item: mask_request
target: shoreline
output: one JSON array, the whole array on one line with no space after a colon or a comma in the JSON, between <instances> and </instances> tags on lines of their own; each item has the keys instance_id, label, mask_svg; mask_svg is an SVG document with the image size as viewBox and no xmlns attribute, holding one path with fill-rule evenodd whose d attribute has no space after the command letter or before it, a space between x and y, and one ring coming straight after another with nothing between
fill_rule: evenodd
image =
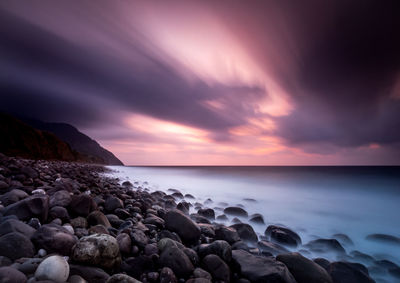
<instances>
[{"instance_id":1,"label":"shoreline","mask_svg":"<svg viewBox=\"0 0 400 283\"><path fill-rule=\"evenodd\" d=\"M268 227L265 236L259 238L249 224L242 223L226 226L214 222L215 216L213 209L200 207L196 215L189 215L190 201L178 191L160 192L149 192L133 189L133 185L125 181L121 186L117 179L103 176L109 169L102 165L87 164L56 161L37 161L6 157L0 154L0 199L4 207L0 207L0 254L1 260L0 277L9 274L22 280L9 282L36 282L40 280L56 280L47 276L64 276L61 281L80 282L138 282L182 282L197 283L220 282L332 282L374 282L363 265L344 262L330 262L324 259L310 260L297 253L289 253L286 247L301 244L301 239L295 232L284 227ZM339 241L319 241L314 243L314 248L332 248L338 252L342 252ZM226 214L241 216L248 213L239 207L226 209ZM393 273L398 272L398 267L392 267ZM14 245L4 244L12 241Z\"/></svg>"}]
</instances>

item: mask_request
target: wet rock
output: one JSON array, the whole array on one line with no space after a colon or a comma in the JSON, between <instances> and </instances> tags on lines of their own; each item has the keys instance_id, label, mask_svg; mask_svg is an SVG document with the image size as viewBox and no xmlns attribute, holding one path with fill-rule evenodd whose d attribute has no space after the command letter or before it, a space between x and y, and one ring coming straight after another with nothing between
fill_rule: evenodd
<instances>
[{"instance_id":1,"label":"wet rock","mask_svg":"<svg viewBox=\"0 0 400 283\"><path fill-rule=\"evenodd\" d=\"M283 262L297 281L297 283L333 283L332 279L326 270L316 263L304 257L298 253L289 253L287 254L283 254L276 257L277 260Z\"/></svg>"},{"instance_id":2,"label":"wet rock","mask_svg":"<svg viewBox=\"0 0 400 283\"><path fill-rule=\"evenodd\" d=\"M228 207L224 209L224 213L228 215L238 216L247 217L248 217L248 213L243 208L237 207Z\"/></svg>"},{"instance_id":3,"label":"wet rock","mask_svg":"<svg viewBox=\"0 0 400 283\"><path fill-rule=\"evenodd\" d=\"M43 260L42 258L22 258L18 260L11 266L26 274L31 274L35 273L36 270L39 265Z\"/></svg>"},{"instance_id":4,"label":"wet rock","mask_svg":"<svg viewBox=\"0 0 400 283\"><path fill-rule=\"evenodd\" d=\"M152 216L145 218L143 222L145 224L151 224L155 225L159 228L161 229L164 228L165 224L165 221L161 218L157 216L153 215Z\"/></svg>"},{"instance_id":5,"label":"wet rock","mask_svg":"<svg viewBox=\"0 0 400 283\"><path fill-rule=\"evenodd\" d=\"M204 278L193 278L188 280L184 283L211 283L212 281L208 279Z\"/></svg>"},{"instance_id":6,"label":"wet rock","mask_svg":"<svg viewBox=\"0 0 400 283\"><path fill-rule=\"evenodd\" d=\"M66 208L59 206L55 206L50 209L48 217L50 221L58 218L59 219L64 223L69 222L70 218L68 212Z\"/></svg>"},{"instance_id":7,"label":"wet rock","mask_svg":"<svg viewBox=\"0 0 400 283\"><path fill-rule=\"evenodd\" d=\"M140 278L141 275L145 273L153 271L155 268L154 259L153 261L152 257L143 255L139 255L139 256L129 258L124 261L121 266L121 271L125 272L129 275L135 278Z\"/></svg>"},{"instance_id":8,"label":"wet rock","mask_svg":"<svg viewBox=\"0 0 400 283\"><path fill-rule=\"evenodd\" d=\"M287 249L280 245L272 242L266 241L259 241L257 244L258 248L263 252L267 252L270 253L275 256L280 254L287 253L288 251Z\"/></svg>"},{"instance_id":9,"label":"wet rock","mask_svg":"<svg viewBox=\"0 0 400 283\"><path fill-rule=\"evenodd\" d=\"M0 255L8 258L14 260L22 257L26 257L28 258L32 257L35 253L34 247L31 241L24 235L20 233L16 232L12 232L4 235L0 237Z\"/></svg>"},{"instance_id":10,"label":"wet rock","mask_svg":"<svg viewBox=\"0 0 400 283\"><path fill-rule=\"evenodd\" d=\"M386 269L391 269L398 268L398 265L393 262L389 260L376 260L378 261L374 261L374 264L378 266L382 267Z\"/></svg>"},{"instance_id":11,"label":"wet rock","mask_svg":"<svg viewBox=\"0 0 400 283\"><path fill-rule=\"evenodd\" d=\"M254 199L250 198L244 198L243 200L247 202L254 203L258 202Z\"/></svg>"},{"instance_id":12,"label":"wet rock","mask_svg":"<svg viewBox=\"0 0 400 283\"><path fill-rule=\"evenodd\" d=\"M339 242L335 239L319 239L311 241L304 246L307 247L312 251L315 252L323 253L328 252L334 252L338 254L346 254L345 250Z\"/></svg>"},{"instance_id":13,"label":"wet rock","mask_svg":"<svg viewBox=\"0 0 400 283\"><path fill-rule=\"evenodd\" d=\"M13 189L13 190L4 194L0 196L0 200L1 202L4 206L8 206L10 205L26 198L29 196L26 192L18 189Z\"/></svg>"},{"instance_id":14,"label":"wet rock","mask_svg":"<svg viewBox=\"0 0 400 283\"><path fill-rule=\"evenodd\" d=\"M43 260L38 267L35 273L36 280L52 280L58 282L64 282L68 280L69 274L69 266L67 262L63 257L55 255L56 256L51 256Z\"/></svg>"},{"instance_id":15,"label":"wet rock","mask_svg":"<svg viewBox=\"0 0 400 283\"><path fill-rule=\"evenodd\" d=\"M398 268L393 268L388 270L389 274L396 278L400 279L400 267L396 267Z\"/></svg>"},{"instance_id":16,"label":"wet rock","mask_svg":"<svg viewBox=\"0 0 400 283\"><path fill-rule=\"evenodd\" d=\"M95 234L106 234L110 235L109 230L107 230L107 228L102 225L97 225L90 227L88 231L88 232L90 235Z\"/></svg>"},{"instance_id":17,"label":"wet rock","mask_svg":"<svg viewBox=\"0 0 400 283\"><path fill-rule=\"evenodd\" d=\"M357 251L353 251L349 253L356 261L361 262L365 264L371 264L376 260L373 257L367 254Z\"/></svg>"},{"instance_id":18,"label":"wet rock","mask_svg":"<svg viewBox=\"0 0 400 283\"><path fill-rule=\"evenodd\" d=\"M210 224L205 224L201 223L197 225L199 226L201 230L201 234L202 234L209 237L214 238L215 236L215 231L214 226Z\"/></svg>"},{"instance_id":19,"label":"wet rock","mask_svg":"<svg viewBox=\"0 0 400 283\"><path fill-rule=\"evenodd\" d=\"M31 238L33 234L34 234L36 230L30 226L18 220L14 219L8 219L0 224L0 236L13 232L18 232L24 235L29 238Z\"/></svg>"},{"instance_id":20,"label":"wet rock","mask_svg":"<svg viewBox=\"0 0 400 283\"><path fill-rule=\"evenodd\" d=\"M74 195L71 197L71 201L69 206L72 213L78 216L82 216L87 217L91 211L95 210L97 206L93 199L89 195L85 194L80 194L78 195Z\"/></svg>"},{"instance_id":21,"label":"wet rock","mask_svg":"<svg viewBox=\"0 0 400 283\"><path fill-rule=\"evenodd\" d=\"M193 272L194 268L192 263L186 254L182 250L177 247L172 246L165 249L161 254L159 260L159 264L163 267L168 267L172 269L174 273L180 277L188 277Z\"/></svg>"},{"instance_id":22,"label":"wet rock","mask_svg":"<svg viewBox=\"0 0 400 283\"><path fill-rule=\"evenodd\" d=\"M70 274L73 275L77 275L83 278L89 282L90 283L102 283L106 282L109 278L110 277L105 271L100 268L87 266L78 265L74 264L70 264Z\"/></svg>"},{"instance_id":23,"label":"wet rock","mask_svg":"<svg viewBox=\"0 0 400 283\"><path fill-rule=\"evenodd\" d=\"M330 263L330 261L326 259L322 258L315 258L313 261L317 264L319 265L326 270Z\"/></svg>"},{"instance_id":24,"label":"wet rock","mask_svg":"<svg viewBox=\"0 0 400 283\"><path fill-rule=\"evenodd\" d=\"M191 214L190 217L194 222L198 223L207 224L211 224L210 220L209 220L205 217L198 214Z\"/></svg>"},{"instance_id":25,"label":"wet rock","mask_svg":"<svg viewBox=\"0 0 400 283\"><path fill-rule=\"evenodd\" d=\"M169 238L180 243L182 242L179 236L175 232L171 232L167 230L163 230L158 233L158 239L167 238Z\"/></svg>"},{"instance_id":26,"label":"wet rock","mask_svg":"<svg viewBox=\"0 0 400 283\"><path fill-rule=\"evenodd\" d=\"M34 217L40 219L40 221L45 222L47 219L49 207L49 199L47 195L35 195L19 201L6 207L3 215L5 216L9 215L13 215L17 216L19 220L27 221Z\"/></svg>"},{"instance_id":27,"label":"wet rock","mask_svg":"<svg viewBox=\"0 0 400 283\"><path fill-rule=\"evenodd\" d=\"M112 197L108 197L105 201L105 203L104 208L105 206L106 211L111 212L118 208L124 208L124 205L121 199L117 198L118 197L110 196Z\"/></svg>"},{"instance_id":28,"label":"wet rock","mask_svg":"<svg viewBox=\"0 0 400 283\"><path fill-rule=\"evenodd\" d=\"M37 171L33 169L34 168L27 166L25 166L20 169L20 172L24 174L28 177L34 179L38 177L39 176Z\"/></svg>"},{"instance_id":29,"label":"wet rock","mask_svg":"<svg viewBox=\"0 0 400 283\"><path fill-rule=\"evenodd\" d=\"M229 226L235 229L239 235L239 236L242 240L252 242L256 242L258 241L258 237L254 230L253 229L249 224L241 223L240 223Z\"/></svg>"},{"instance_id":30,"label":"wet rock","mask_svg":"<svg viewBox=\"0 0 400 283\"><path fill-rule=\"evenodd\" d=\"M174 273L171 268L165 267L161 269L160 276L160 283L177 283L177 281L176 277Z\"/></svg>"},{"instance_id":31,"label":"wet rock","mask_svg":"<svg viewBox=\"0 0 400 283\"><path fill-rule=\"evenodd\" d=\"M194 199L196 198L192 195L190 194L186 194L185 193L184 198L193 200Z\"/></svg>"},{"instance_id":32,"label":"wet rock","mask_svg":"<svg viewBox=\"0 0 400 283\"><path fill-rule=\"evenodd\" d=\"M49 203L50 207L58 206L67 207L68 207L71 202L71 196L69 192L65 190L61 190L54 193L54 194L50 196Z\"/></svg>"},{"instance_id":33,"label":"wet rock","mask_svg":"<svg viewBox=\"0 0 400 283\"><path fill-rule=\"evenodd\" d=\"M139 283L141 282L137 280L132 277L129 276L125 274L114 274L105 282L108 283Z\"/></svg>"},{"instance_id":34,"label":"wet rock","mask_svg":"<svg viewBox=\"0 0 400 283\"><path fill-rule=\"evenodd\" d=\"M199 262L199 257L196 252L196 251L190 248L186 248L186 247L182 249L183 251L188 257L194 266L196 266L198 265L200 261Z\"/></svg>"},{"instance_id":35,"label":"wet rock","mask_svg":"<svg viewBox=\"0 0 400 283\"><path fill-rule=\"evenodd\" d=\"M188 203L184 201L179 203L178 204L176 208L181 211L185 214L189 214L189 203Z\"/></svg>"},{"instance_id":36,"label":"wet rock","mask_svg":"<svg viewBox=\"0 0 400 283\"><path fill-rule=\"evenodd\" d=\"M10 258L4 256L0 256L0 267L7 266L11 265L12 263L11 259L8 259Z\"/></svg>"},{"instance_id":37,"label":"wet rock","mask_svg":"<svg viewBox=\"0 0 400 283\"><path fill-rule=\"evenodd\" d=\"M68 230L65 228L56 224L47 224L42 226L36 231L32 237L32 241L37 248L41 248L45 249L49 253L57 253L63 255L70 255L72 247L76 244L77 239L74 235L70 234Z\"/></svg>"},{"instance_id":38,"label":"wet rock","mask_svg":"<svg viewBox=\"0 0 400 283\"><path fill-rule=\"evenodd\" d=\"M208 271L212 276L215 281L231 282L230 281L230 270L228 266L219 256L212 254L205 256L202 261L202 265L204 269Z\"/></svg>"},{"instance_id":39,"label":"wet rock","mask_svg":"<svg viewBox=\"0 0 400 283\"><path fill-rule=\"evenodd\" d=\"M278 243L290 246L292 246L296 247L296 246L301 244L302 242L300 236L295 232L285 227L278 226L274 225L269 225L264 233L266 237L269 237L269 239Z\"/></svg>"},{"instance_id":40,"label":"wet rock","mask_svg":"<svg viewBox=\"0 0 400 283\"><path fill-rule=\"evenodd\" d=\"M142 230L136 229L135 230L134 229L130 235L132 240L132 243L140 247L140 248L144 248L148 242L149 240L145 233Z\"/></svg>"},{"instance_id":41,"label":"wet rock","mask_svg":"<svg viewBox=\"0 0 400 283\"><path fill-rule=\"evenodd\" d=\"M365 238L368 240L385 243L391 244L400 245L400 238L392 235L382 234L373 234L369 235Z\"/></svg>"},{"instance_id":42,"label":"wet rock","mask_svg":"<svg viewBox=\"0 0 400 283\"><path fill-rule=\"evenodd\" d=\"M153 243L154 244L147 244L144 249L144 251L145 255L146 255L150 256L154 254L158 254L158 248L157 244Z\"/></svg>"},{"instance_id":43,"label":"wet rock","mask_svg":"<svg viewBox=\"0 0 400 283\"><path fill-rule=\"evenodd\" d=\"M244 277L252 282L260 283L269 282L277 282L292 283L296 283L296 281L291 274L285 265L281 262L277 261L272 257L266 257L256 256L242 250L233 250L232 253L232 259L235 269L240 274Z\"/></svg>"},{"instance_id":44,"label":"wet rock","mask_svg":"<svg viewBox=\"0 0 400 283\"><path fill-rule=\"evenodd\" d=\"M329 265L327 270L330 275L335 283L371 283L376 282L371 278L370 278L368 274L355 267L351 263L343 262L334 262Z\"/></svg>"},{"instance_id":45,"label":"wet rock","mask_svg":"<svg viewBox=\"0 0 400 283\"><path fill-rule=\"evenodd\" d=\"M86 218L82 217L77 217L72 219L71 218L70 223L74 229L79 228L86 228L88 227L88 223Z\"/></svg>"},{"instance_id":46,"label":"wet rock","mask_svg":"<svg viewBox=\"0 0 400 283\"><path fill-rule=\"evenodd\" d=\"M71 283L88 283L85 279L78 275L73 275L69 277L68 282Z\"/></svg>"},{"instance_id":47,"label":"wet rock","mask_svg":"<svg viewBox=\"0 0 400 283\"><path fill-rule=\"evenodd\" d=\"M38 220L40 219L35 218L31 218L28 223L28 225L35 229L38 229L41 225L40 221Z\"/></svg>"},{"instance_id":48,"label":"wet rock","mask_svg":"<svg viewBox=\"0 0 400 283\"><path fill-rule=\"evenodd\" d=\"M157 244L158 249L162 252L168 248L172 247L176 247L180 249L184 249L185 247L184 245L169 238L164 238L160 240L159 241Z\"/></svg>"},{"instance_id":49,"label":"wet rock","mask_svg":"<svg viewBox=\"0 0 400 283\"><path fill-rule=\"evenodd\" d=\"M101 212L96 210L92 212L88 215L87 220L89 226L102 225L107 228L111 227L111 225L107 217Z\"/></svg>"},{"instance_id":50,"label":"wet rock","mask_svg":"<svg viewBox=\"0 0 400 283\"><path fill-rule=\"evenodd\" d=\"M218 216L217 215L216 220L221 221L228 221L229 220L227 216L224 214Z\"/></svg>"},{"instance_id":51,"label":"wet rock","mask_svg":"<svg viewBox=\"0 0 400 283\"><path fill-rule=\"evenodd\" d=\"M239 242L235 242L232 246L232 248L231 246L232 250L243 249L241 250L249 251L250 249L248 245L243 241L237 241Z\"/></svg>"},{"instance_id":52,"label":"wet rock","mask_svg":"<svg viewBox=\"0 0 400 283\"><path fill-rule=\"evenodd\" d=\"M249 222L259 224L265 224L263 216L259 214L255 214L251 216L250 217Z\"/></svg>"},{"instance_id":53,"label":"wet rock","mask_svg":"<svg viewBox=\"0 0 400 283\"><path fill-rule=\"evenodd\" d=\"M204 257L210 254L214 254L217 255L226 262L228 263L231 261L232 255L232 251L231 247L228 242L227 242L223 240L217 240L209 244L203 244L198 247L198 253L200 257Z\"/></svg>"},{"instance_id":54,"label":"wet rock","mask_svg":"<svg viewBox=\"0 0 400 283\"><path fill-rule=\"evenodd\" d=\"M73 249L72 255L72 259L76 262L85 264L94 265L100 266L106 269L118 268L121 262L120 252L117 240L113 237L109 235L103 234L94 234L82 238L77 242Z\"/></svg>"},{"instance_id":55,"label":"wet rock","mask_svg":"<svg viewBox=\"0 0 400 283\"><path fill-rule=\"evenodd\" d=\"M176 232L184 242L191 243L195 243L199 240L201 232L197 224L195 223L188 217L178 210L169 210L164 217L165 223L165 227L170 230Z\"/></svg>"},{"instance_id":56,"label":"wet rock","mask_svg":"<svg viewBox=\"0 0 400 283\"><path fill-rule=\"evenodd\" d=\"M2 191L8 188L9 186L7 183L1 180L0 181L0 190Z\"/></svg>"},{"instance_id":57,"label":"wet rock","mask_svg":"<svg viewBox=\"0 0 400 283\"><path fill-rule=\"evenodd\" d=\"M240 240L239 234L237 232L234 228L228 227L221 225L220 225L215 228L215 238L220 240L224 240L228 242L230 244L232 244Z\"/></svg>"},{"instance_id":58,"label":"wet rock","mask_svg":"<svg viewBox=\"0 0 400 283\"><path fill-rule=\"evenodd\" d=\"M107 214L106 216L108 220L112 227L119 228L124 222L124 220L120 219L119 218L119 217L113 214Z\"/></svg>"},{"instance_id":59,"label":"wet rock","mask_svg":"<svg viewBox=\"0 0 400 283\"><path fill-rule=\"evenodd\" d=\"M209 208L203 208L205 209L200 209L196 212L200 215L207 218L208 219L214 220L215 218L215 213L213 209Z\"/></svg>"},{"instance_id":60,"label":"wet rock","mask_svg":"<svg viewBox=\"0 0 400 283\"><path fill-rule=\"evenodd\" d=\"M201 268L196 268L193 273L193 276L196 278L202 278L210 280L212 280L212 277L210 273L205 270Z\"/></svg>"},{"instance_id":61,"label":"wet rock","mask_svg":"<svg viewBox=\"0 0 400 283\"><path fill-rule=\"evenodd\" d=\"M27 281L27 277L21 272L11 267L0 267L0 282L9 283L23 283Z\"/></svg>"},{"instance_id":62,"label":"wet rock","mask_svg":"<svg viewBox=\"0 0 400 283\"><path fill-rule=\"evenodd\" d=\"M348 235L340 233L336 233L338 234L334 234L332 237L338 240L342 245L349 246L353 246L354 244L354 243Z\"/></svg>"}]
</instances>

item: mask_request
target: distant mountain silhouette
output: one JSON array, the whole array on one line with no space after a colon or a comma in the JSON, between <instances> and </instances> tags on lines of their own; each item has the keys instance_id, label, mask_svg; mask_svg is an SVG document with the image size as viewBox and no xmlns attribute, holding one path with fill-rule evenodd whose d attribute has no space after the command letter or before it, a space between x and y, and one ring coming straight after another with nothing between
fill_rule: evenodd
<instances>
[{"instance_id":1,"label":"distant mountain silhouette","mask_svg":"<svg viewBox=\"0 0 400 283\"><path fill-rule=\"evenodd\" d=\"M85 135L72 125L64 123L50 123L37 120L33 119L22 118L23 121L35 128L40 130L49 132L54 134L62 140L69 144L72 149L84 155L88 158L91 158L93 162L106 164L111 165L124 165L114 154L100 146L98 142Z\"/></svg>"},{"instance_id":2,"label":"distant mountain silhouette","mask_svg":"<svg viewBox=\"0 0 400 283\"><path fill-rule=\"evenodd\" d=\"M113 165L123 165L123 163L110 152L102 147L94 140L80 132L74 127L68 124L62 123L47 123L36 120L23 118L18 119L10 115L0 112L0 131L1 135L0 142L0 152L10 156L17 156L30 159L63 160L64 161L75 161Z\"/></svg>"}]
</instances>

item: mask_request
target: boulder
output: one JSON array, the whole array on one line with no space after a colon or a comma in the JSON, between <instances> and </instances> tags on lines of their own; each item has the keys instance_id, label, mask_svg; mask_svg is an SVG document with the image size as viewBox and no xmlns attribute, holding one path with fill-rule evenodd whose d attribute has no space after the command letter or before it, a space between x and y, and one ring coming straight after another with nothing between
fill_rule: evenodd
<instances>
[{"instance_id":1,"label":"boulder","mask_svg":"<svg viewBox=\"0 0 400 283\"><path fill-rule=\"evenodd\" d=\"M400 245L400 237L392 236L394 235L380 234L371 234L366 237L367 241L368 240L385 243L391 244Z\"/></svg>"},{"instance_id":2,"label":"boulder","mask_svg":"<svg viewBox=\"0 0 400 283\"><path fill-rule=\"evenodd\" d=\"M70 264L70 275L77 275L83 278L89 282L90 283L102 283L106 282L109 278L110 277L105 271L100 268L87 266L78 265L74 264Z\"/></svg>"},{"instance_id":3,"label":"boulder","mask_svg":"<svg viewBox=\"0 0 400 283\"><path fill-rule=\"evenodd\" d=\"M203 209L199 209L197 212L198 214L207 218L208 219L214 220L215 218L215 213L213 209L209 208L205 208Z\"/></svg>"},{"instance_id":4,"label":"boulder","mask_svg":"<svg viewBox=\"0 0 400 283\"><path fill-rule=\"evenodd\" d=\"M159 265L163 267L168 267L172 269L174 273L180 277L186 278L190 276L194 270L194 266L188 256L179 248L174 246L169 247L164 249L160 256L159 261Z\"/></svg>"},{"instance_id":5,"label":"boulder","mask_svg":"<svg viewBox=\"0 0 400 283\"><path fill-rule=\"evenodd\" d=\"M202 264L203 268L209 272L214 280L215 281L230 282L230 270L228 266L219 256L213 254L209 254L211 255L207 255L202 261Z\"/></svg>"},{"instance_id":6,"label":"boulder","mask_svg":"<svg viewBox=\"0 0 400 283\"><path fill-rule=\"evenodd\" d=\"M124 205L121 199L117 198L118 197L111 196L106 199L105 202L104 206L106 211L111 212L118 208L124 208Z\"/></svg>"},{"instance_id":7,"label":"boulder","mask_svg":"<svg viewBox=\"0 0 400 283\"><path fill-rule=\"evenodd\" d=\"M201 232L199 226L195 223L188 217L179 210L174 209L167 212L164 217L165 222L165 226L167 229L177 233L184 242L189 243L195 243L199 240Z\"/></svg>"},{"instance_id":8,"label":"boulder","mask_svg":"<svg viewBox=\"0 0 400 283\"><path fill-rule=\"evenodd\" d=\"M350 263L346 262L333 262L328 266L327 270L330 275L335 283L372 283L376 282L368 275L365 268L363 272L362 269L356 267Z\"/></svg>"},{"instance_id":9,"label":"boulder","mask_svg":"<svg viewBox=\"0 0 400 283\"><path fill-rule=\"evenodd\" d=\"M81 194L77 195L73 195L71 198L71 201L69 206L72 213L78 216L82 216L87 217L91 211L96 210L97 206L95 202L92 198L92 197L86 194Z\"/></svg>"},{"instance_id":10,"label":"boulder","mask_svg":"<svg viewBox=\"0 0 400 283\"><path fill-rule=\"evenodd\" d=\"M105 282L108 283L141 283L141 281L139 281L125 274L114 274Z\"/></svg>"},{"instance_id":11,"label":"boulder","mask_svg":"<svg viewBox=\"0 0 400 283\"><path fill-rule=\"evenodd\" d=\"M228 215L238 216L247 217L248 217L248 213L243 208L239 207L228 207L224 209L224 213Z\"/></svg>"},{"instance_id":12,"label":"boulder","mask_svg":"<svg viewBox=\"0 0 400 283\"><path fill-rule=\"evenodd\" d=\"M29 196L26 192L18 189L14 189L0 196L0 200L1 202L4 206L8 206L10 205L26 198Z\"/></svg>"},{"instance_id":13,"label":"boulder","mask_svg":"<svg viewBox=\"0 0 400 283\"><path fill-rule=\"evenodd\" d=\"M111 227L111 225L107 217L101 212L97 210L92 212L88 215L87 220L89 226L102 225L107 228Z\"/></svg>"},{"instance_id":14,"label":"boulder","mask_svg":"<svg viewBox=\"0 0 400 283\"><path fill-rule=\"evenodd\" d=\"M18 232L24 235L28 238L32 237L36 230L30 226L18 220L14 219L9 219L0 223L0 236L13 232Z\"/></svg>"},{"instance_id":15,"label":"boulder","mask_svg":"<svg viewBox=\"0 0 400 283\"><path fill-rule=\"evenodd\" d=\"M231 260L232 256L232 252L231 247L228 242L227 242L223 240L217 240L209 244L201 244L198 248L198 253L200 257L204 257L210 254L214 254L217 255L226 262L229 263Z\"/></svg>"},{"instance_id":16,"label":"boulder","mask_svg":"<svg viewBox=\"0 0 400 283\"><path fill-rule=\"evenodd\" d=\"M277 242L277 243L295 247L301 244L302 242L300 236L295 232L285 227L283 227L275 225L272 225L268 226L264 233L266 237L267 237L271 240Z\"/></svg>"},{"instance_id":17,"label":"boulder","mask_svg":"<svg viewBox=\"0 0 400 283\"><path fill-rule=\"evenodd\" d=\"M22 173L28 177L34 179L38 177L39 175L37 171L31 167L27 166L25 166L21 168L20 171Z\"/></svg>"},{"instance_id":18,"label":"boulder","mask_svg":"<svg viewBox=\"0 0 400 283\"><path fill-rule=\"evenodd\" d=\"M20 233L16 232L12 232L4 235L0 237L0 256L4 256L12 260L18 259L24 257L30 258L35 254L35 250L33 245L31 241L24 235Z\"/></svg>"},{"instance_id":19,"label":"boulder","mask_svg":"<svg viewBox=\"0 0 400 283\"><path fill-rule=\"evenodd\" d=\"M215 228L215 238L220 240L224 240L228 242L230 244L232 244L240 240L239 234L237 232L234 228L223 226L225 225L220 225Z\"/></svg>"},{"instance_id":20,"label":"boulder","mask_svg":"<svg viewBox=\"0 0 400 283\"><path fill-rule=\"evenodd\" d=\"M131 251L131 247L132 247L131 243L131 239L129 235L125 233L120 233L122 234L117 235L116 240L117 240L120 251L123 254L129 254Z\"/></svg>"},{"instance_id":21,"label":"boulder","mask_svg":"<svg viewBox=\"0 0 400 283\"><path fill-rule=\"evenodd\" d=\"M258 241L258 237L254 230L253 229L249 224L242 223L238 223L238 224L231 225L230 227L234 228L237 232L239 236L242 240L252 242L256 242Z\"/></svg>"},{"instance_id":22,"label":"boulder","mask_svg":"<svg viewBox=\"0 0 400 283\"><path fill-rule=\"evenodd\" d=\"M9 283L24 283L27 281L27 277L21 272L11 267L0 267L0 282Z\"/></svg>"},{"instance_id":23,"label":"boulder","mask_svg":"<svg viewBox=\"0 0 400 283\"><path fill-rule=\"evenodd\" d=\"M67 207L68 207L71 202L71 196L69 192L65 190L61 190L54 193L54 194L50 196L49 203L50 207L58 206Z\"/></svg>"},{"instance_id":24,"label":"boulder","mask_svg":"<svg viewBox=\"0 0 400 283\"><path fill-rule=\"evenodd\" d=\"M172 269L168 268L169 267L165 267L161 269L160 276L160 283L177 283L177 279Z\"/></svg>"},{"instance_id":25,"label":"boulder","mask_svg":"<svg viewBox=\"0 0 400 283\"><path fill-rule=\"evenodd\" d=\"M102 267L108 269L118 268L121 262L121 258L118 244L117 240L113 237L109 235L105 234L94 234L88 236L82 237L76 244L73 248L72 255L72 259L76 262L90 265L94 265Z\"/></svg>"},{"instance_id":26,"label":"boulder","mask_svg":"<svg viewBox=\"0 0 400 283\"><path fill-rule=\"evenodd\" d=\"M43 225L36 231L32 237L32 241L37 248L41 248L45 249L49 253L57 253L63 255L70 255L72 248L75 244L77 240L76 236L72 235L67 229L57 224L52 223Z\"/></svg>"},{"instance_id":27,"label":"boulder","mask_svg":"<svg viewBox=\"0 0 400 283\"><path fill-rule=\"evenodd\" d=\"M333 283L332 279L326 270L316 263L306 258L298 253L289 253L287 254L282 254L277 256L276 259L284 263L294 277L298 283Z\"/></svg>"},{"instance_id":28,"label":"boulder","mask_svg":"<svg viewBox=\"0 0 400 283\"><path fill-rule=\"evenodd\" d=\"M64 223L68 223L70 219L68 212L66 208L61 206L55 206L50 209L48 217L50 221L58 218L59 219Z\"/></svg>"},{"instance_id":29,"label":"boulder","mask_svg":"<svg viewBox=\"0 0 400 283\"><path fill-rule=\"evenodd\" d=\"M68 280L69 274L69 265L67 261L61 256L56 255L48 257L41 262L36 270L35 275L36 280L50 280L58 282L64 282Z\"/></svg>"},{"instance_id":30,"label":"boulder","mask_svg":"<svg viewBox=\"0 0 400 283\"><path fill-rule=\"evenodd\" d=\"M244 277L252 282L259 283L273 282L292 283L296 283L296 281L285 265L283 263L276 260L272 257L266 257L256 256L249 253L243 250L233 250L232 253L232 260L236 271Z\"/></svg>"},{"instance_id":31,"label":"boulder","mask_svg":"<svg viewBox=\"0 0 400 283\"><path fill-rule=\"evenodd\" d=\"M249 222L259 224L265 224L263 216L259 214L255 214L251 216L249 220Z\"/></svg>"},{"instance_id":32,"label":"boulder","mask_svg":"<svg viewBox=\"0 0 400 283\"><path fill-rule=\"evenodd\" d=\"M49 199L47 195L36 195L29 197L19 201L6 207L3 216L12 215L16 215L20 220L27 221L30 219L35 217L39 219L40 221L45 222L47 219L49 207Z\"/></svg>"},{"instance_id":33,"label":"boulder","mask_svg":"<svg viewBox=\"0 0 400 283\"><path fill-rule=\"evenodd\" d=\"M258 248L263 252L266 252L276 256L277 255L289 252L287 249L275 243L267 241L259 241L257 244Z\"/></svg>"},{"instance_id":34,"label":"boulder","mask_svg":"<svg viewBox=\"0 0 400 283\"><path fill-rule=\"evenodd\" d=\"M212 280L212 277L210 273L205 270L201 268L196 268L193 273L193 276L196 278L202 278L210 280Z\"/></svg>"},{"instance_id":35,"label":"boulder","mask_svg":"<svg viewBox=\"0 0 400 283\"><path fill-rule=\"evenodd\" d=\"M149 240L149 239L143 231L138 229L133 229L130 235L132 240L132 244L134 244L140 247L140 248L144 248L148 242Z\"/></svg>"},{"instance_id":36,"label":"boulder","mask_svg":"<svg viewBox=\"0 0 400 283\"><path fill-rule=\"evenodd\" d=\"M345 249L342 246L336 239L319 239L311 241L305 245L304 246L308 248L312 251L317 253L321 253L332 252L342 255L346 253Z\"/></svg>"}]
</instances>

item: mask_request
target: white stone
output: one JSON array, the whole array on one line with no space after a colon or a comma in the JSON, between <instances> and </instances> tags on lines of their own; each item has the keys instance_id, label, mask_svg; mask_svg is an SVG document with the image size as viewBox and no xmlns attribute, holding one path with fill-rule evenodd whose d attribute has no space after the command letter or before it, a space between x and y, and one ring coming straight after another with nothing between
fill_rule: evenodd
<instances>
[{"instance_id":1,"label":"white stone","mask_svg":"<svg viewBox=\"0 0 400 283\"><path fill-rule=\"evenodd\" d=\"M55 255L56 256L51 256L42 261L38 267L35 273L35 278L38 280L52 280L58 282L66 282L69 276L69 266L67 262L63 257Z\"/></svg>"},{"instance_id":2,"label":"white stone","mask_svg":"<svg viewBox=\"0 0 400 283\"><path fill-rule=\"evenodd\" d=\"M67 229L71 234L74 234L74 228L69 224L64 224L63 227Z\"/></svg>"},{"instance_id":3,"label":"white stone","mask_svg":"<svg viewBox=\"0 0 400 283\"><path fill-rule=\"evenodd\" d=\"M40 257L43 257L47 255L47 251L43 249L39 249L38 254Z\"/></svg>"}]
</instances>

